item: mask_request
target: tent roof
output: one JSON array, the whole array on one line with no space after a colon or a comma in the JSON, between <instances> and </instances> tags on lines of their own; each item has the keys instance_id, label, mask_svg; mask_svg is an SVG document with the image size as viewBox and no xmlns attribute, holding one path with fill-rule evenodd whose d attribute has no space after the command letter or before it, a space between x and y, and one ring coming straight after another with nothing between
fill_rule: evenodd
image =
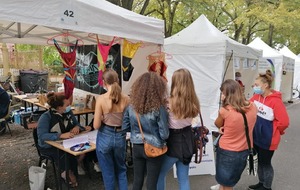
<instances>
[{"instance_id":1,"label":"tent roof","mask_svg":"<svg viewBox=\"0 0 300 190\"><path fill-rule=\"evenodd\" d=\"M261 56L261 52L257 50L250 48L247 46L235 41L224 34L220 31L203 15L202 15L186 28L174 35L170 37L165 39L165 45L177 44L180 45L198 47L202 46L205 52L220 52L221 48L225 53L225 51L229 52L233 51L237 55L245 57L253 58L257 58ZM208 47L212 47L210 51Z\"/></svg>"},{"instance_id":2,"label":"tent roof","mask_svg":"<svg viewBox=\"0 0 300 190\"><path fill-rule=\"evenodd\" d=\"M88 37L88 33L100 34L99 39L111 40L113 36L154 43L163 44L164 36L164 22L161 20L141 15L112 4L104 0L25 0L0 0L0 42L11 43L20 43L46 45L48 39L56 35L67 31L79 37L84 40L85 44L93 44L97 41Z\"/></svg>"},{"instance_id":3,"label":"tent roof","mask_svg":"<svg viewBox=\"0 0 300 190\"><path fill-rule=\"evenodd\" d=\"M263 41L262 42L261 38L258 37L256 38L250 43L247 45L253 48L258 49L263 51L263 57L282 57L283 55L279 52L268 45Z\"/></svg>"},{"instance_id":4,"label":"tent roof","mask_svg":"<svg viewBox=\"0 0 300 190\"><path fill-rule=\"evenodd\" d=\"M284 46L282 46L284 47L280 49L279 52L284 55L293 59L295 59L296 62L300 62L300 57L299 57L291 51L288 47Z\"/></svg>"},{"instance_id":5,"label":"tent roof","mask_svg":"<svg viewBox=\"0 0 300 190\"><path fill-rule=\"evenodd\" d=\"M239 43L231 39L220 31L203 15L202 15L198 18L191 24L187 27L176 34L170 37L165 39L165 43L169 43L186 44L194 45L195 44L207 44L228 41L235 44L239 44Z\"/></svg>"}]
</instances>

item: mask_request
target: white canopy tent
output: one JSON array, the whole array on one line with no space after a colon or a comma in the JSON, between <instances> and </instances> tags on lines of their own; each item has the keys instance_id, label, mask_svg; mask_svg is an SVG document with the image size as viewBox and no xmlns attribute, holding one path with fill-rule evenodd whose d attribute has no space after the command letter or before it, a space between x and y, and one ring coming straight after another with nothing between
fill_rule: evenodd
<instances>
[{"instance_id":1,"label":"white canopy tent","mask_svg":"<svg viewBox=\"0 0 300 190\"><path fill-rule=\"evenodd\" d=\"M293 83L293 87L294 89L298 87L300 90L300 57L299 57L291 51L288 47L284 46L279 52L286 56L291 58L295 60L294 70Z\"/></svg>"},{"instance_id":2,"label":"white canopy tent","mask_svg":"<svg viewBox=\"0 0 300 190\"><path fill-rule=\"evenodd\" d=\"M67 41L74 43L77 38L83 40L84 45L95 44L97 43L95 36L89 37L90 34L98 34L100 41L108 43L114 37L125 38L133 42L143 42L143 48L139 48L131 63L135 68L129 82L124 82L123 89L128 94L132 82L141 74L147 71L147 64L141 64L147 62L146 56L154 52L160 50L160 46L164 41L164 22L161 20L141 15L112 4L104 0L29 0L25 1L21 0L0 0L0 43L34 44L39 45L48 45L48 41L55 36L67 32L69 35ZM56 41L61 42L66 41L62 35L60 40L57 36ZM122 44L121 39L117 42Z\"/></svg>"},{"instance_id":3,"label":"white canopy tent","mask_svg":"<svg viewBox=\"0 0 300 190\"><path fill-rule=\"evenodd\" d=\"M199 98L201 106L201 112L203 116L204 124L212 130L217 130L214 125L214 121L216 118L219 110L220 86L224 78L229 78L234 79L234 74L237 70L241 71L244 82L246 86L246 93L250 92L252 83L254 78L257 73L256 61L261 56L261 52L248 47L233 40L221 33L216 27L212 25L204 15L202 15L189 26L178 33L170 37L165 39L164 48L167 53L172 55L172 59L167 59L166 62L168 66L167 73L168 80L171 81L171 78L174 71L180 68L187 68L191 73L195 84L196 92ZM204 163L194 167L197 169L190 170L191 173L202 174L207 173L214 174L214 155L211 139L208 147L207 148L207 154L204 158ZM235 60L240 62L233 64Z\"/></svg>"},{"instance_id":4,"label":"white canopy tent","mask_svg":"<svg viewBox=\"0 0 300 190\"><path fill-rule=\"evenodd\" d=\"M94 44L95 40L89 39L87 34L92 33L99 34L109 39L114 36L159 44L163 44L164 34L164 24L162 20L143 16L110 3L104 0L29 0L25 1L21 0L0 0L0 42L8 43L31 44L47 45L47 40L57 34L67 31L81 38L88 44Z\"/></svg>"},{"instance_id":5,"label":"white canopy tent","mask_svg":"<svg viewBox=\"0 0 300 190\"><path fill-rule=\"evenodd\" d=\"M275 78L273 86L274 89L282 92L282 99L283 101L287 101L291 100L292 96L292 87L294 71L294 59L293 59L289 57L285 56L269 46L259 38L255 38L248 46L258 49L263 51L263 57L259 62L258 67L259 65L259 72L264 73L268 68L272 71Z\"/></svg>"}]
</instances>

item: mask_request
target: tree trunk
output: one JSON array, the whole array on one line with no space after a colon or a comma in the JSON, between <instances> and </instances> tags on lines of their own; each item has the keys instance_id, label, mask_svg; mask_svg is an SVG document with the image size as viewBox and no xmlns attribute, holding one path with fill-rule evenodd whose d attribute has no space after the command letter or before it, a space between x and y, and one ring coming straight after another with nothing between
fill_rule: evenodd
<instances>
[{"instance_id":1,"label":"tree trunk","mask_svg":"<svg viewBox=\"0 0 300 190\"><path fill-rule=\"evenodd\" d=\"M274 25L270 24L269 27L268 39L267 42L270 47L272 47L273 43L273 37L274 29Z\"/></svg>"}]
</instances>

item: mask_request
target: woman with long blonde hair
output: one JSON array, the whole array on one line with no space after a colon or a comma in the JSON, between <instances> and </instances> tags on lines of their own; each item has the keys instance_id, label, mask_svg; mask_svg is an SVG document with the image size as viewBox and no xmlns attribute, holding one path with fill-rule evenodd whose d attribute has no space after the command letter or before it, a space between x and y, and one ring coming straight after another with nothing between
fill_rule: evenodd
<instances>
[{"instance_id":1,"label":"woman with long blonde hair","mask_svg":"<svg viewBox=\"0 0 300 190\"><path fill-rule=\"evenodd\" d=\"M189 164L191 161L194 151L194 140L191 126L193 118L197 116L200 111L200 106L198 98L196 94L192 77L190 73L187 69L179 69L173 73L172 79L171 90L169 101L169 125L170 135L167 141L168 149L167 155L164 156L157 186L157 190L161 190L165 189L165 179L168 172L174 164L176 164L178 181L180 190L190 190L189 175Z\"/></svg>"},{"instance_id":2,"label":"woman with long blonde hair","mask_svg":"<svg viewBox=\"0 0 300 190\"><path fill-rule=\"evenodd\" d=\"M127 180L125 159L126 151L126 131L122 130L122 126L123 112L125 108L129 102L129 97L122 93L119 83L118 75L115 71L111 69L107 69L103 74L103 84L107 91L105 94L99 96L96 101L95 111L94 118L94 128L98 130L97 138L96 142L97 146L96 150L97 156L102 173L104 184L106 190L115 190L115 179L119 190L127 190Z\"/></svg>"}]
</instances>

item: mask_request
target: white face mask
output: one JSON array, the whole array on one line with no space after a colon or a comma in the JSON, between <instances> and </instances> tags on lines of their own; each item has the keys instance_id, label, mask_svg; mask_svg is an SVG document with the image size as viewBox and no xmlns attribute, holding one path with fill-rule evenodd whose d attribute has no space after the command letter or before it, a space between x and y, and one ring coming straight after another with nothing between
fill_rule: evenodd
<instances>
[{"instance_id":1,"label":"white face mask","mask_svg":"<svg viewBox=\"0 0 300 190\"><path fill-rule=\"evenodd\" d=\"M71 106L67 106L65 112L63 113L67 113L71 111Z\"/></svg>"}]
</instances>

